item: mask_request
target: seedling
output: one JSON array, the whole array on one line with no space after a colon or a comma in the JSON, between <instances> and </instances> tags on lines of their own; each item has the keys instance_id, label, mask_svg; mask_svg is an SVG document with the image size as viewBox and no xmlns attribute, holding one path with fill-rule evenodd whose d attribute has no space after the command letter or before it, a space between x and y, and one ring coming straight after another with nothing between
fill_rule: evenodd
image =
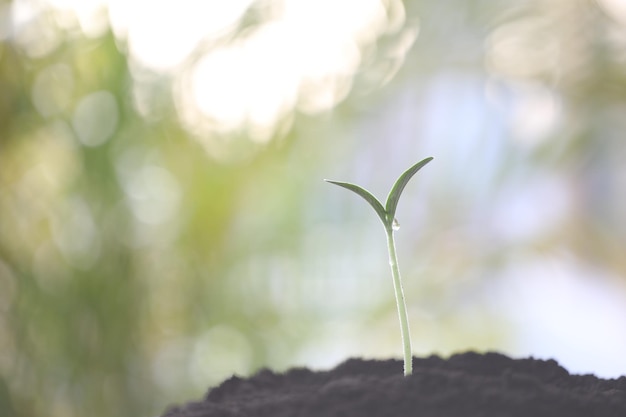
<instances>
[{"instance_id":1,"label":"seedling","mask_svg":"<svg viewBox=\"0 0 626 417\"><path fill-rule=\"evenodd\" d=\"M368 191L361 187L351 183L327 180L324 180L352 191L362 197L371 205L378 215L383 224L386 233L388 250L396 301L400 324L403 347L404 359L404 376L412 374L412 351L409 330L408 318L405 300L397 258L394 237L394 232L400 227L395 217L397 205L401 194L411 177L434 158L430 157L417 163L404 172L396 181L391 190L388 196L384 208L381 202Z\"/></svg>"}]
</instances>

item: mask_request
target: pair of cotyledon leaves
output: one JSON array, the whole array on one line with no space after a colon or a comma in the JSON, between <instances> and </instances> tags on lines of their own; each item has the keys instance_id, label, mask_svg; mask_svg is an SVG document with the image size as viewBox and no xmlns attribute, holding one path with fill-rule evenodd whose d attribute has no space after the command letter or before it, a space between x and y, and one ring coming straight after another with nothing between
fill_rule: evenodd
<instances>
[{"instance_id":1,"label":"pair of cotyledon leaves","mask_svg":"<svg viewBox=\"0 0 626 417\"><path fill-rule=\"evenodd\" d=\"M337 185L352 191L366 200L375 210L387 230L395 229L395 215L399 199L401 194L411 177L416 174L419 170L434 158L430 157L424 159L407 169L397 180L393 186L387 198L385 206L374 196L367 190L357 185L351 183L328 180L324 180L330 183Z\"/></svg>"}]
</instances>

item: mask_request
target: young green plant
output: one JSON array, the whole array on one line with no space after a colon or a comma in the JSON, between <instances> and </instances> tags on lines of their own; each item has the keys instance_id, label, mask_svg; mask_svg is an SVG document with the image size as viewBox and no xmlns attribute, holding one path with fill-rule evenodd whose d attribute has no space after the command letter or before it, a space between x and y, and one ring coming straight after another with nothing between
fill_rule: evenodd
<instances>
[{"instance_id":1,"label":"young green plant","mask_svg":"<svg viewBox=\"0 0 626 417\"><path fill-rule=\"evenodd\" d=\"M327 182L340 186L356 193L368 202L376 212L382 222L385 229L391 269L400 324L403 347L404 359L404 376L412 374L412 351L409 330L408 316L398 263L393 232L399 228L395 215L398 202L402 192L412 176L434 158L430 157L417 163L408 169L397 179L390 192L387 198L385 206L367 190L357 185L351 183L327 180Z\"/></svg>"}]
</instances>

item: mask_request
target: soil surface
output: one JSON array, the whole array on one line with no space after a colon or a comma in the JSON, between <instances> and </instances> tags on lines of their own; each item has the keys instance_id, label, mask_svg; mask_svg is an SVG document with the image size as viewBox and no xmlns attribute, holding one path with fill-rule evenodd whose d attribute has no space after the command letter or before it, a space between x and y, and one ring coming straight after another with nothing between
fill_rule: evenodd
<instances>
[{"instance_id":1,"label":"soil surface","mask_svg":"<svg viewBox=\"0 0 626 417\"><path fill-rule=\"evenodd\" d=\"M209 391L203 400L171 408L162 417L448 417L507 417L511 416L552 417L626 417L626 375L616 379L601 379L591 375L571 375L554 360L515 359L496 353L481 354L470 352L456 355L446 359L436 356L413 359L413 375L406 377L402 376L403 363L397 359L383 361L351 359L328 371L313 371L301 368L292 369L281 375L265 369L249 378L232 377Z\"/></svg>"}]
</instances>

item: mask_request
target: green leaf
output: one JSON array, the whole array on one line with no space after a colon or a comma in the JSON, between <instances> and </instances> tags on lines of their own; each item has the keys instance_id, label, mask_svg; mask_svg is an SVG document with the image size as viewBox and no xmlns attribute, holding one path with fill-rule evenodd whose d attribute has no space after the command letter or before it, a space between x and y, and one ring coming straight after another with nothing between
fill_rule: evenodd
<instances>
[{"instance_id":1,"label":"green leaf","mask_svg":"<svg viewBox=\"0 0 626 417\"><path fill-rule=\"evenodd\" d=\"M417 163L404 172L395 183L390 192L387 198L386 205L386 213L388 217L387 221L392 222L395 217L395 214L400 196L411 177L416 173L424 166L431 161L434 157L429 157Z\"/></svg>"},{"instance_id":2,"label":"green leaf","mask_svg":"<svg viewBox=\"0 0 626 417\"><path fill-rule=\"evenodd\" d=\"M370 192L359 186L351 183L328 180L325 181L342 187L352 191L360 196L366 200L374 209L378 215L386 228L387 226L387 218L385 210L380 202Z\"/></svg>"}]
</instances>

